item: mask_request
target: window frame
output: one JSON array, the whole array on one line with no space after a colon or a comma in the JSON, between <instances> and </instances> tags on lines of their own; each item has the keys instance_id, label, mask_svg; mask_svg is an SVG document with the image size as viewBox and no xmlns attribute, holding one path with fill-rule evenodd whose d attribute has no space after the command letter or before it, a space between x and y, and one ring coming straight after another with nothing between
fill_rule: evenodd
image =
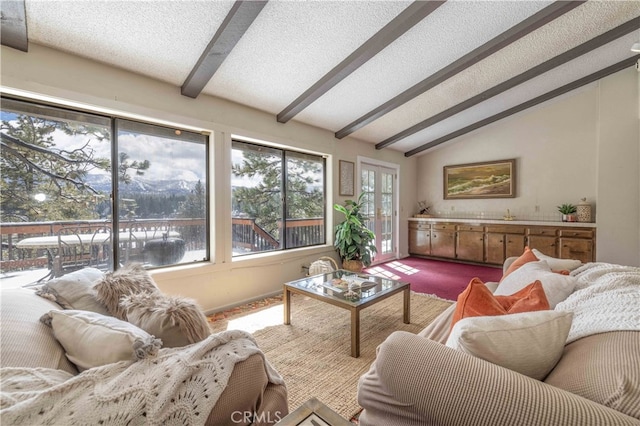
<instances>
[{"instance_id":1,"label":"window frame","mask_svg":"<svg viewBox=\"0 0 640 426\"><path fill-rule=\"evenodd\" d=\"M282 170L282 176L280 184L281 192L281 202L280 206L282 222L282 229L279 248L271 250L250 252L239 254L233 254L233 246L231 249L231 257L232 261L242 261L257 256L270 255L297 250L311 249L321 247L326 247L328 243L328 225L329 215L327 186L328 166L327 155L317 153L313 153L300 149L296 149L286 145L280 144L271 144L267 142L235 135L231 135L230 157L236 143L246 145L250 145L280 153L280 162ZM287 215L287 179L288 175L287 164L287 154L293 154L294 157L305 158L303 157L317 158L322 164L323 225L322 242L301 246L287 247L286 229ZM228 212L231 221L233 218L233 208ZM230 194L233 200L233 191L230 185ZM233 173L231 170L233 164L230 165L231 177Z\"/></svg>"},{"instance_id":2,"label":"window frame","mask_svg":"<svg viewBox=\"0 0 640 426\"><path fill-rule=\"evenodd\" d=\"M145 265L146 270L154 270L195 264L212 262L212 215L211 192L212 176L211 145L212 137L209 131L192 129L187 126L159 122L147 117L133 117L115 112L109 112L67 105L54 101L25 97L20 95L0 93L1 109L24 114L45 117L51 119L78 122L85 124L106 125L111 133L110 147L111 173L111 203L112 216L108 221L113 229L119 229L120 223L118 200L119 187L118 182L118 121L123 121L140 128L141 133L161 137L167 137L193 143L202 143L205 148L205 227L206 231L205 240L206 249L204 258L195 261L157 266ZM120 249L118 243L118 232L113 232L112 244L113 256L113 270L119 269ZM6 103L20 105L20 108L13 107L5 108ZM202 142L195 140L193 136L205 138Z\"/></svg>"}]
</instances>

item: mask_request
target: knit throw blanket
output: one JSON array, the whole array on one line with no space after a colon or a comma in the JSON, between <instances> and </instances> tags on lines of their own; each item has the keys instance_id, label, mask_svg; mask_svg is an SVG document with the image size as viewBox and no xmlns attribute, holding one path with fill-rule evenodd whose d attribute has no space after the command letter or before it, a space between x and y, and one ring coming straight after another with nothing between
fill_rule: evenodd
<instances>
[{"instance_id":1,"label":"knit throw blanket","mask_svg":"<svg viewBox=\"0 0 640 426\"><path fill-rule=\"evenodd\" d=\"M569 343L583 337L594 334L612 331L640 331L640 268L606 263L595 262L586 264L570 273L578 279L575 291L566 299L555 306L555 310L566 311L572 311L574 315L572 324L567 341Z\"/></svg>"},{"instance_id":2,"label":"knit throw blanket","mask_svg":"<svg viewBox=\"0 0 640 426\"><path fill-rule=\"evenodd\" d=\"M136 361L125 361L89 369L75 376L59 370L35 368L0 368L0 414L3 424L20 425L53 424L76 425L97 424L110 425L203 425L225 387L236 363L246 359L253 354L262 354L251 334L235 330L212 335L203 341L186 347L161 349L157 357ZM270 382L282 384L283 380L265 359L265 364Z\"/></svg>"}]
</instances>

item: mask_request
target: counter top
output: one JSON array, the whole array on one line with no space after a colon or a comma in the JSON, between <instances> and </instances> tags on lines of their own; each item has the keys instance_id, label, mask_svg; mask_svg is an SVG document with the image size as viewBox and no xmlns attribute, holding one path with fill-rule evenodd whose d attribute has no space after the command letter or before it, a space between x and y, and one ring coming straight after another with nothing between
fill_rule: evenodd
<instances>
[{"instance_id":1,"label":"counter top","mask_svg":"<svg viewBox=\"0 0 640 426\"><path fill-rule=\"evenodd\" d=\"M588 222L567 222L524 220L505 220L493 219L471 218L448 218L440 217L422 218L410 217L408 221L426 221L437 222L456 223L479 224L491 224L514 225L544 226L565 227L584 227L595 228L597 224Z\"/></svg>"}]
</instances>

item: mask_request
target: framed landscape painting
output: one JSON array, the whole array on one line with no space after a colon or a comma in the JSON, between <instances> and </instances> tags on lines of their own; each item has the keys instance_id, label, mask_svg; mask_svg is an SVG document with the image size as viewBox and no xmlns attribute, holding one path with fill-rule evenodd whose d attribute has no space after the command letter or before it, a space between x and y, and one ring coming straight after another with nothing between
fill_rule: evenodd
<instances>
[{"instance_id":1,"label":"framed landscape painting","mask_svg":"<svg viewBox=\"0 0 640 426\"><path fill-rule=\"evenodd\" d=\"M490 198L512 198L516 196L515 192L516 172L516 163L515 159L446 166L444 168L444 199L467 199Z\"/></svg>"}]
</instances>

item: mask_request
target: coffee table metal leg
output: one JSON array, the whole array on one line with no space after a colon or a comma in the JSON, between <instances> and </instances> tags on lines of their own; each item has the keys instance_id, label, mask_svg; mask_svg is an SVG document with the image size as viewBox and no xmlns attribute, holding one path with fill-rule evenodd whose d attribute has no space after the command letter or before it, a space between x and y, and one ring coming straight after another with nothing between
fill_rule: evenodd
<instances>
[{"instance_id":1,"label":"coffee table metal leg","mask_svg":"<svg viewBox=\"0 0 640 426\"><path fill-rule=\"evenodd\" d=\"M351 357L358 358L360 354L360 310L357 308L352 308L351 311Z\"/></svg>"},{"instance_id":2,"label":"coffee table metal leg","mask_svg":"<svg viewBox=\"0 0 640 426\"><path fill-rule=\"evenodd\" d=\"M403 322L406 324L410 324L410 289L408 288L403 291L404 298L403 299Z\"/></svg>"},{"instance_id":3,"label":"coffee table metal leg","mask_svg":"<svg viewBox=\"0 0 640 426\"><path fill-rule=\"evenodd\" d=\"M283 293L283 298L284 318L284 322L285 326L290 324L290 313L291 295L288 289L285 286Z\"/></svg>"}]
</instances>

